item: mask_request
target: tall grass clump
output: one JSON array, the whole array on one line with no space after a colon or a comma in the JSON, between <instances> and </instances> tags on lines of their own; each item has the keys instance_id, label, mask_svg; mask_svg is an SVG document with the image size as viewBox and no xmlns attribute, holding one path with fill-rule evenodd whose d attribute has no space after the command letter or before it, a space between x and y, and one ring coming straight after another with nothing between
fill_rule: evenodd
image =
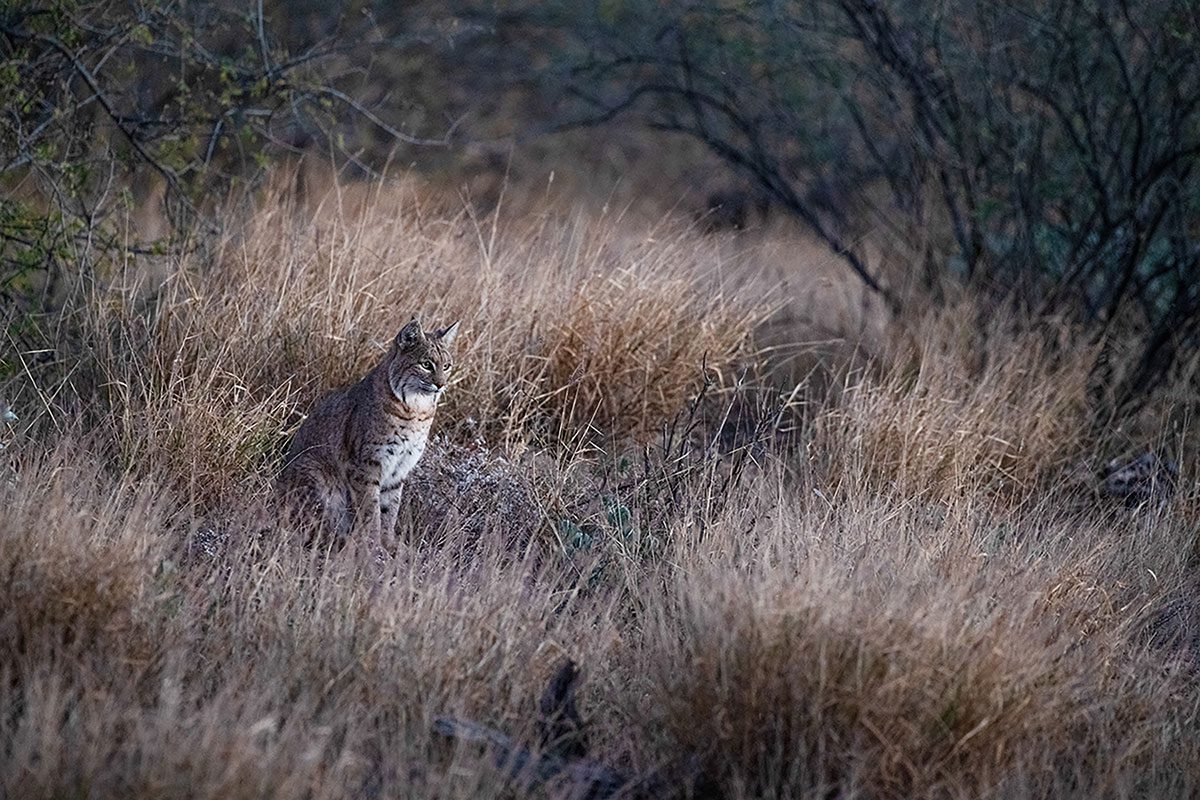
<instances>
[{"instance_id":1,"label":"tall grass clump","mask_svg":"<svg viewBox=\"0 0 1200 800\"><path fill-rule=\"evenodd\" d=\"M143 625L145 611L154 604L154 575L166 551L164 533L171 530L174 509L157 483L117 479L98 469L84 447L65 444L33 456L11 481L0 482L0 643L0 669L21 671L29 655L87 657L102 653L104 658L146 662L154 657L154 627Z\"/></svg>"},{"instance_id":2,"label":"tall grass clump","mask_svg":"<svg viewBox=\"0 0 1200 800\"><path fill-rule=\"evenodd\" d=\"M540 218L484 224L465 215L430 218L410 189L381 194L354 215L339 203L336 190L310 208L268 201L242 226L232 227L210 251L182 257L168 264L161 288L144 301L147 287L134 284L105 290L80 311L90 327L94 373L100 396L94 413L111 425L124 462L164 469L177 480L209 488L265 471L304 410L325 390L357 379L376 362L396 331L415 314L428 325L463 321L455 377L440 418L519 451L529 444L646 434L677 411L694 389L702 362L727 373L747 353L752 327L765 314L765 303L751 301L696 242L668 230L625 241L610 220Z\"/></svg>"},{"instance_id":3,"label":"tall grass clump","mask_svg":"<svg viewBox=\"0 0 1200 800\"><path fill-rule=\"evenodd\" d=\"M804 797L846 793L872 797L1119 796L1153 785L1174 797L1194 791L1200 700L1194 689L1194 666L1173 657L1185 651L1152 648L1147 618L1161 616L1188 587L1190 569L1175 556L1195 538L1188 522L1162 517L1117 527L1091 519L1055 519L1046 508L1000 514L984 503L933 519L923 505L864 491L858 497L777 499L773 478L756 483L755 493L711 527L704 542L680 543L673 560L683 566L653 609L637 650L647 707L671 746L696 755L705 778L721 788L716 797Z\"/></svg>"},{"instance_id":4,"label":"tall grass clump","mask_svg":"<svg viewBox=\"0 0 1200 800\"><path fill-rule=\"evenodd\" d=\"M1067 345L1066 326L1052 321L1031 327L1014 314L996 313L982 329L976 322L979 308L968 302L932 313L911 323L909 331L875 369L847 378L835 402L816 414L809 453L824 466L830 487L843 483L861 489L864 481L875 490L893 490L906 497L938 501L961 496L1002 496L1010 500L1032 496L1063 476L1069 466L1089 455L1092 419L1089 407L1089 381L1096 353Z\"/></svg>"}]
</instances>

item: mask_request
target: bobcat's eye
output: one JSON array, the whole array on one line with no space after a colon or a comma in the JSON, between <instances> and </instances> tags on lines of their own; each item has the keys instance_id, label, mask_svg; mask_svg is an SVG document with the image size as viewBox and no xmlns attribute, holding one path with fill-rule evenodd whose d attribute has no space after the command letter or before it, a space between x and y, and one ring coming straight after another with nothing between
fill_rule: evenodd
<instances>
[{"instance_id":1,"label":"bobcat's eye","mask_svg":"<svg viewBox=\"0 0 1200 800\"><path fill-rule=\"evenodd\" d=\"M434 370L434 363L430 360L425 360L420 365L422 369L428 372L432 373Z\"/></svg>"}]
</instances>

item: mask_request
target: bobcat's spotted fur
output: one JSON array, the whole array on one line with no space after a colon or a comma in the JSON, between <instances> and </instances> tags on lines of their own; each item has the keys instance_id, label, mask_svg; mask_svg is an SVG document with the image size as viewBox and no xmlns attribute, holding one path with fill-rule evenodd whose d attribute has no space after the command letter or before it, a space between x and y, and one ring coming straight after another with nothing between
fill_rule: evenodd
<instances>
[{"instance_id":1,"label":"bobcat's spotted fur","mask_svg":"<svg viewBox=\"0 0 1200 800\"><path fill-rule=\"evenodd\" d=\"M415 319L400 330L382 361L356 385L327 394L302 424L291 445L279 484L285 495L319 511L327 531L340 543L355 529L378 545L393 548L402 484L423 454L440 396L444 390L452 364L449 352L459 324L427 334Z\"/></svg>"}]
</instances>

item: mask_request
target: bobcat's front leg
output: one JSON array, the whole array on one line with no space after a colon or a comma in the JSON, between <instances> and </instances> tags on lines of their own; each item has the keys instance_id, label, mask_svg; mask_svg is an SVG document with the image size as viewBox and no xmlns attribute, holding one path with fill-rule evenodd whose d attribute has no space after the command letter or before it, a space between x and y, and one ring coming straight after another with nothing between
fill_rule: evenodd
<instances>
[{"instance_id":1,"label":"bobcat's front leg","mask_svg":"<svg viewBox=\"0 0 1200 800\"><path fill-rule=\"evenodd\" d=\"M369 542L377 546L382 547L382 531L379 476L360 471L355 477L356 522L361 532Z\"/></svg>"},{"instance_id":2,"label":"bobcat's front leg","mask_svg":"<svg viewBox=\"0 0 1200 800\"><path fill-rule=\"evenodd\" d=\"M391 552L395 553L397 543L396 528L403 485L402 484L381 492L381 545Z\"/></svg>"}]
</instances>

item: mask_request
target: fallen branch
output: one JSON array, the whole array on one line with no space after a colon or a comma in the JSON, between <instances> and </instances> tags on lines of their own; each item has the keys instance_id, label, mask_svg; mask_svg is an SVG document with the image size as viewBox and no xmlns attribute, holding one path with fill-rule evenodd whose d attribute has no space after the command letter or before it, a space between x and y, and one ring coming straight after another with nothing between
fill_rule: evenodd
<instances>
[{"instance_id":1,"label":"fallen branch","mask_svg":"<svg viewBox=\"0 0 1200 800\"><path fill-rule=\"evenodd\" d=\"M683 769L660 770L640 777L634 777L597 760L586 757L586 743L583 736L584 724L575 703L575 691L579 678L578 668L572 660L564 659L549 682L539 702L538 742L526 745L501 731L479 723L443 715L435 719L431 727L435 733L462 743L480 746L491 754L495 764L524 791L531 791L551 783L566 797L593 800L616 797L631 798L660 798L684 794L684 788L694 784L699 771L696 763L690 759Z\"/></svg>"}]
</instances>

